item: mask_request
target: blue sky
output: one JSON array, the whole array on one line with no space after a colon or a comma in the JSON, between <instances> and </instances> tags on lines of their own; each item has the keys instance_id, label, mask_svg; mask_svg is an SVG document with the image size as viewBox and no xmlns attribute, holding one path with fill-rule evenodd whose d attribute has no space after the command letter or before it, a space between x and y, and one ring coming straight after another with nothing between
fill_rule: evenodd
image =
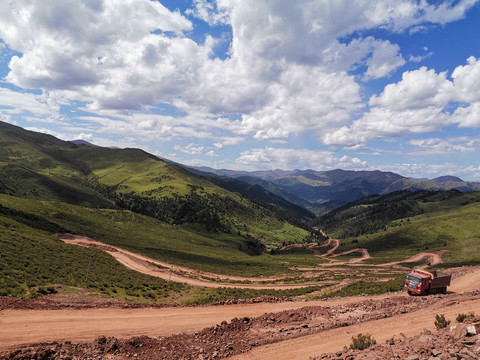
<instances>
[{"instance_id":1,"label":"blue sky","mask_svg":"<svg viewBox=\"0 0 480 360\"><path fill-rule=\"evenodd\" d=\"M0 1L0 119L32 130L50 133L65 140L83 139L102 146L136 147L183 164L245 170L283 169L336 169L393 171L405 176L429 178L450 174L472 181L480 181L480 7L479 0L438 1L366 0L302 0L296 1L268 0L167 0L121 0Z\"/></svg>"}]
</instances>

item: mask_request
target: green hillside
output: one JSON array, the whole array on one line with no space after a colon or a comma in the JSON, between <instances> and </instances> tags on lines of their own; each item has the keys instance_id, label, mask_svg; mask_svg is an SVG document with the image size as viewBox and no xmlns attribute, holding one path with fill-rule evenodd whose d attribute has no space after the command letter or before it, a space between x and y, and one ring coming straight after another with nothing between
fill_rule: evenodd
<instances>
[{"instance_id":1,"label":"green hillside","mask_svg":"<svg viewBox=\"0 0 480 360\"><path fill-rule=\"evenodd\" d=\"M171 263L196 269L228 274L243 275L247 268L250 275L264 275L288 272L287 268L297 263L310 264L316 259L297 258L293 255L274 256L267 254L256 256L248 255L247 239L236 234L213 234L206 236L191 226L173 226L149 217L123 210L89 208L51 201L36 201L0 195L0 215L38 230L44 230L49 233L66 232L82 235ZM286 225L285 228L279 229L276 236L294 237L295 229Z\"/></svg>"},{"instance_id":2,"label":"green hillside","mask_svg":"<svg viewBox=\"0 0 480 360\"><path fill-rule=\"evenodd\" d=\"M192 173L179 166L168 163L139 149L113 149L76 144L59 140L49 135L34 133L6 123L0 123L0 193L26 198L41 200L54 200L82 206L105 208L123 208L173 224L191 223L203 225L207 234L218 231L252 237L269 245L280 242L299 241L309 234L305 230L295 227L301 223L276 207L252 201L240 195L226 190L212 183L205 178ZM276 232L287 235L277 237Z\"/></svg>"},{"instance_id":3,"label":"green hillside","mask_svg":"<svg viewBox=\"0 0 480 360\"><path fill-rule=\"evenodd\" d=\"M313 259L293 254L281 256L264 255L252 257L239 249L242 244L241 239L221 236L214 240L179 227L172 227L156 220L127 211L94 209L56 202L22 199L0 194L0 275L0 296L34 297L59 292L74 293L86 289L106 296L143 302L172 303L201 303L231 299L256 297L264 295L281 296L297 295L311 290L289 290L207 289L199 288L151 277L126 268L103 251L66 244L52 236L52 232L72 232L93 237L105 242L177 264L204 270L223 271L228 274L257 276L288 272L287 267L298 263L311 266ZM139 235L139 229L148 229Z\"/></svg>"},{"instance_id":4,"label":"green hillside","mask_svg":"<svg viewBox=\"0 0 480 360\"><path fill-rule=\"evenodd\" d=\"M111 296L147 301L202 302L266 295L289 295L291 291L261 291L230 289L201 289L148 277L126 269L103 252L65 244L52 236L53 233L71 233L85 236L174 264L211 272L236 275L261 276L289 273L292 266L313 266L318 260L309 254L292 252L273 256L268 252L287 243L304 242L310 233L296 225L299 221L271 204L264 204L218 186L203 177L137 149L111 149L65 142L48 135L31 132L9 124L0 123L0 295L33 296L56 291L59 284L90 289ZM94 265L86 282L86 270L91 259Z\"/></svg>"},{"instance_id":5,"label":"green hillside","mask_svg":"<svg viewBox=\"0 0 480 360\"><path fill-rule=\"evenodd\" d=\"M337 219L342 218L336 227L332 227L331 236L339 235L344 238L341 251L359 247L366 248L373 257L372 262L380 263L405 259L419 252L432 252L442 250L449 250L442 256L445 263L441 266L446 267L480 264L480 192L468 193L461 193L454 191L438 192L397 193L384 197L372 198L352 204L337 213ZM381 229L372 229L381 224ZM368 230L364 223L370 223ZM356 231L362 235L352 235Z\"/></svg>"},{"instance_id":6,"label":"green hillside","mask_svg":"<svg viewBox=\"0 0 480 360\"><path fill-rule=\"evenodd\" d=\"M418 191L414 192L406 191L398 191L385 195L372 195L361 199L338 208L318 218L317 221L320 227L325 231L337 237L349 237L372 233L386 229L394 220L412 217L423 213L427 211L435 211L437 207L447 210L455 208L461 205L465 196L471 198L472 195L462 193L456 190L448 191Z\"/></svg>"}]
</instances>

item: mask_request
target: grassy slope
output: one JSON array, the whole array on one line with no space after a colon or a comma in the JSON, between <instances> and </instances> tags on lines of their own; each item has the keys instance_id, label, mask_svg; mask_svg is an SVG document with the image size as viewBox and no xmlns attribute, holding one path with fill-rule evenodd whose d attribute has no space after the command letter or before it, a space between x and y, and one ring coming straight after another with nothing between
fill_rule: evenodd
<instances>
[{"instance_id":1,"label":"grassy slope","mask_svg":"<svg viewBox=\"0 0 480 360\"><path fill-rule=\"evenodd\" d=\"M370 233L374 233L384 229L395 220L415 216L426 212L435 211L439 211L442 207L446 210L455 208L461 205L463 197L467 195L455 190L449 191L418 191L414 192L404 191L395 192L385 195L373 195L348 204L332 211L318 218L319 225L325 231L337 237L357 236Z\"/></svg>"},{"instance_id":2,"label":"grassy slope","mask_svg":"<svg viewBox=\"0 0 480 360\"><path fill-rule=\"evenodd\" d=\"M51 292L59 284L85 288L115 297L151 302L203 303L233 299L255 297L263 295L290 296L306 293L316 289L304 289L283 291L235 289L203 289L166 281L148 276L126 269L103 251L68 245L50 235L54 231L69 231L91 237L163 260L200 269L215 271L223 270L227 274L254 276L288 272L288 266L300 264L311 266L318 260L304 254L250 256L238 250L237 246L242 243L242 239L231 235L220 235L216 238L208 238L178 226L173 227L147 217L123 210L91 209L58 202L22 199L0 194L0 296L9 295L27 297L32 297ZM92 262L87 282L86 273L91 258ZM149 230L139 232L139 228Z\"/></svg>"},{"instance_id":3,"label":"grassy slope","mask_svg":"<svg viewBox=\"0 0 480 360\"><path fill-rule=\"evenodd\" d=\"M108 294L116 296L136 298L140 296L149 298L154 296L169 297L176 292L189 290L188 286L153 278L127 269L122 266L110 256L99 250L82 248L65 244L52 236L47 231L38 230L4 216L0 216L0 296L8 295L33 297L38 295L38 291L49 291L56 284L85 287ZM86 275L90 259L92 259L89 275L87 280Z\"/></svg>"},{"instance_id":4,"label":"grassy slope","mask_svg":"<svg viewBox=\"0 0 480 360\"><path fill-rule=\"evenodd\" d=\"M55 230L55 225L66 231L86 236L175 264L213 272L242 275L267 275L287 272L288 267L294 265L311 265L319 261L312 256L308 256L295 254L274 256L266 254L252 257L239 249L245 244L244 238L235 234L211 234L207 237L187 227L169 225L151 218L122 210L84 208L63 203L46 201L35 201L0 195L0 204L5 208L12 209L30 215L30 220L26 222L27 215L11 217L33 227ZM36 220L31 220L32 216L37 216Z\"/></svg>"},{"instance_id":5,"label":"grassy slope","mask_svg":"<svg viewBox=\"0 0 480 360\"><path fill-rule=\"evenodd\" d=\"M393 222L383 231L357 237L358 243L351 243L352 238L345 239L344 244L340 249L341 251L360 246L367 248L374 258L374 262L379 263L405 259L421 251L430 252L446 249L449 251L443 256L444 262L443 267L460 266L480 263L480 212L479 193L467 193L455 198L436 202L418 203L426 213L405 219L400 219Z\"/></svg>"},{"instance_id":6,"label":"grassy slope","mask_svg":"<svg viewBox=\"0 0 480 360\"><path fill-rule=\"evenodd\" d=\"M70 142L66 142L49 135L31 132L12 125L0 122L0 193L27 198L46 200L55 200L89 207L116 208L111 202L91 188L85 178L97 177L101 183L112 186L118 186L117 191L127 193L134 192L140 196L161 199L165 197L186 196L195 191L200 197L213 196L214 201L206 212L219 213L222 221L233 226L232 230L247 233L257 238L262 238L271 243L279 241L300 241L308 234L303 230L290 225L271 211L254 204L243 197L215 185L203 177L193 174L181 167L167 163L143 151L136 149L114 149L86 146L78 146ZM232 206L220 209L223 200ZM280 239L275 233L283 234Z\"/></svg>"},{"instance_id":7,"label":"grassy slope","mask_svg":"<svg viewBox=\"0 0 480 360\"><path fill-rule=\"evenodd\" d=\"M306 293L316 289L306 289L279 291L271 290L221 289L203 289L151 277L127 269L101 250L89 249L65 244L45 231L36 229L5 216L0 215L0 296L35 297L57 291L58 285L62 285L85 288L113 297L141 302L168 303L204 303L234 299L256 297L264 295L281 296L292 296Z\"/></svg>"},{"instance_id":8,"label":"grassy slope","mask_svg":"<svg viewBox=\"0 0 480 360\"><path fill-rule=\"evenodd\" d=\"M233 201L236 205L223 214L227 221L233 223L235 230L249 233L256 237L263 238L270 243L278 241L299 242L309 233L291 225L282 220L277 219L275 215L267 210L234 193L228 191L202 177L188 171L183 168L166 162L136 149L129 149L119 150L100 148L85 147L74 150L75 157L86 163L97 177L99 182L112 186L118 186L118 191L127 193L132 192L145 197L153 197L159 199L176 195L181 196L187 196L195 188L198 195L212 194Z\"/></svg>"}]
</instances>

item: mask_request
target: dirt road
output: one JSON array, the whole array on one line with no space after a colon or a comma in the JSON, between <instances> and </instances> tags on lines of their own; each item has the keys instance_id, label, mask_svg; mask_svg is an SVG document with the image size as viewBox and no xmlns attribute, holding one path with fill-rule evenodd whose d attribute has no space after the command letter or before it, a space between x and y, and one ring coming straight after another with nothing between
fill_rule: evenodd
<instances>
[{"instance_id":1,"label":"dirt road","mask_svg":"<svg viewBox=\"0 0 480 360\"><path fill-rule=\"evenodd\" d=\"M351 338L359 333L370 334L381 344L395 335L399 336L401 333L408 337L418 334L424 329L433 331L435 328L434 324L435 314L440 313L444 314L448 319L455 319L456 315L460 313L466 313L480 309L480 299L475 301L469 301L453 305L447 302L445 302L443 307L438 307L416 311L412 317L411 313L396 316L392 318L371 321L350 326L334 329L311 335L309 335L255 348L247 353L231 357L232 360L243 360L266 359L286 360L305 359L324 353L333 352L340 350L351 342Z\"/></svg>"},{"instance_id":2,"label":"dirt road","mask_svg":"<svg viewBox=\"0 0 480 360\"><path fill-rule=\"evenodd\" d=\"M255 282L264 282L282 279L287 277L272 277L258 278L220 275L196 270L171 264L139 254L128 251L124 249L103 243L92 239L70 235L65 236L57 235L60 239L69 244L87 247L93 247L105 251L127 268L149 275L161 278L165 280L184 283L195 286L215 288L223 287L230 288L259 289L269 289L282 290L324 285L324 282L317 282L294 284L259 284ZM247 281L252 283L228 283L228 281ZM196 278L200 276L210 278L211 280ZM220 280L227 282L218 282ZM154 265L159 265L160 267Z\"/></svg>"},{"instance_id":3,"label":"dirt road","mask_svg":"<svg viewBox=\"0 0 480 360\"><path fill-rule=\"evenodd\" d=\"M228 321L234 317L259 316L267 312L276 312L293 309L297 309L307 306L333 306L362 301L366 297L351 297L307 302L301 301L293 302L232 305L154 309L150 308L134 309L95 309L73 310L6 310L0 311L0 349L28 343L69 340L75 342L90 341L101 335L123 338L140 335L157 336L166 336L177 333L198 331L206 327L216 325L224 320ZM374 297L378 300L387 296L383 295Z\"/></svg>"},{"instance_id":4,"label":"dirt road","mask_svg":"<svg viewBox=\"0 0 480 360\"><path fill-rule=\"evenodd\" d=\"M278 312L284 310L299 309L305 306L331 306L356 303L368 299L384 299L392 295L342 298L308 302L261 303L253 304L153 309L149 308L135 309L96 309L74 310L4 310L0 312L0 349L10 348L21 344L68 340L73 342L90 341L101 335L123 338L139 335L146 335L154 337L163 336L184 332L193 332L235 317L253 317L262 315L267 312ZM238 359L262 358L282 358L284 353L288 359L297 357L288 350L291 345L296 349L305 349L297 355L303 358L307 353L313 355L324 352L340 349L351 341L351 336L360 331L370 333L380 341L395 334L415 334L424 328L432 328L434 314L439 313L451 314L450 319L459 313L478 312L480 308L480 300L457 303L445 301L441 307L428 308L417 313L400 315L387 319L372 321L278 343L272 346L262 346ZM450 289L459 292L480 289L480 268L474 272L455 279Z\"/></svg>"}]
</instances>

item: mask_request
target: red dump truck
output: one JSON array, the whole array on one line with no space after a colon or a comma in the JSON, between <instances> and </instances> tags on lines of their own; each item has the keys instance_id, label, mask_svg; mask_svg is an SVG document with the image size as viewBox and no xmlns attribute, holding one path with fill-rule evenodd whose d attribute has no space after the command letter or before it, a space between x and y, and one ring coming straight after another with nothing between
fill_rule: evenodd
<instances>
[{"instance_id":1,"label":"red dump truck","mask_svg":"<svg viewBox=\"0 0 480 360\"><path fill-rule=\"evenodd\" d=\"M415 269L406 276L404 287L409 295L423 295L441 293L445 294L448 286L450 285L451 279L451 274L443 274L436 271L429 272L424 270Z\"/></svg>"}]
</instances>

